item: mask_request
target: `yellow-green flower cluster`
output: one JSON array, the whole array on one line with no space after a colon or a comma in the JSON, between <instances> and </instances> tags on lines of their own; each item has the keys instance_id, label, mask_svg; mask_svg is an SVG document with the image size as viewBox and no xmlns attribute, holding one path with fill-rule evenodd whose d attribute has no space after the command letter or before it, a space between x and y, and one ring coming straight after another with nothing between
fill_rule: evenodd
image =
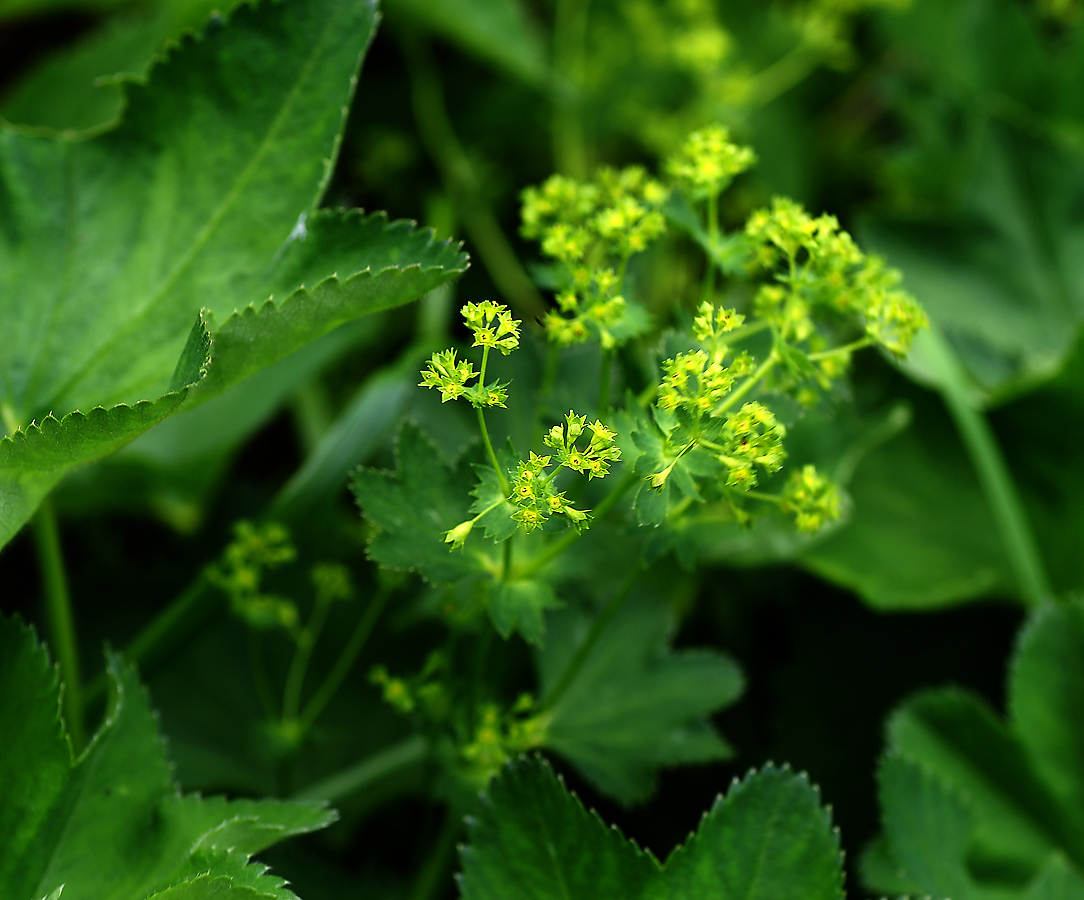
<instances>
[{"instance_id":1,"label":"yellow-green flower cluster","mask_svg":"<svg viewBox=\"0 0 1084 900\"><path fill-rule=\"evenodd\" d=\"M839 490L835 483L818 473L814 466L807 465L791 474L782 497L782 509L794 516L797 529L804 533L815 533L827 524L840 518L841 510L841 498Z\"/></svg>"},{"instance_id":2,"label":"yellow-green flower cluster","mask_svg":"<svg viewBox=\"0 0 1084 900\"><path fill-rule=\"evenodd\" d=\"M462 313L467 325L474 335L474 346L481 346L483 350L482 370L477 372L469 360L457 360L454 348L434 353L423 371L419 386L440 389L442 402L464 398L477 408L505 405L507 398L506 386L497 382L483 383L489 351L496 348L505 356L518 347L520 322L512 317L506 306L489 301L465 304ZM469 384L476 376L480 380L475 384Z\"/></svg>"},{"instance_id":3,"label":"yellow-green flower cluster","mask_svg":"<svg viewBox=\"0 0 1084 900\"><path fill-rule=\"evenodd\" d=\"M713 126L691 133L678 152L667 161L666 173L682 187L692 201L717 197L727 188L734 177L755 164L756 156L752 148L736 145L730 141L728 129L720 126Z\"/></svg>"},{"instance_id":4,"label":"yellow-green flower cluster","mask_svg":"<svg viewBox=\"0 0 1084 900\"><path fill-rule=\"evenodd\" d=\"M479 303L468 303L463 306L461 312L469 329L473 332L475 339L473 345L487 349L494 348L499 350L503 355L507 355L519 346L519 336L520 322L513 318L507 306L490 301L484 301Z\"/></svg>"},{"instance_id":5,"label":"yellow-green flower cluster","mask_svg":"<svg viewBox=\"0 0 1084 900\"><path fill-rule=\"evenodd\" d=\"M512 481L510 498L517 508L512 517L529 532L542 525L553 515L564 515L576 529L585 528L589 522L588 514L571 506L565 495L554 487L553 480L562 467L586 475L589 479L606 476L610 462L620 460L620 451L615 445L616 435L599 421L588 424L586 418L569 412L564 425L556 425L547 432L543 442L556 453L543 456L531 452L528 460L519 463ZM590 436L586 446L581 449L576 443L589 431ZM549 470L552 461L554 468Z\"/></svg>"},{"instance_id":6,"label":"yellow-green flower cluster","mask_svg":"<svg viewBox=\"0 0 1084 900\"><path fill-rule=\"evenodd\" d=\"M615 346L614 327L624 315L626 303L619 293L624 270L630 257L643 250L665 231L666 224L660 208L668 195L664 187L648 175L641 166L617 170L605 167L589 182L578 182L563 176L553 176L540 186L527 188L522 195L522 234L541 243L542 252L565 266L568 285L557 297L558 309L549 312L543 321L550 339L563 346L581 342L596 334L606 348Z\"/></svg>"},{"instance_id":7,"label":"yellow-green flower cluster","mask_svg":"<svg viewBox=\"0 0 1084 900\"><path fill-rule=\"evenodd\" d=\"M585 416L579 416L570 411L566 416L566 424L553 426L544 437L544 443L556 451L557 464L586 475L591 479L608 475L610 461L620 460L620 451L615 444L616 435L600 421L588 424ZM577 443L587 430L591 433L587 447L581 450L577 447Z\"/></svg>"},{"instance_id":8,"label":"yellow-green flower cluster","mask_svg":"<svg viewBox=\"0 0 1084 900\"><path fill-rule=\"evenodd\" d=\"M232 612L253 629L264 630L282 628L291 633L298 627L299 615L295 604L286 598L267 593L261 589L265 570L274 569L296 559L296 550L286 529L277 523L268 523L258 527L247 521L240 521L234 525L234 539L227 547L218 563L207 569L208 580L227 594Z\"/></svg>"},{"instance_id":9,"label":"yellow-green flower cluster","mask_svg":"<svg viewBox=\"0 0 1084 900\"><path fill-rule=\"evenodd\" d=\"M754 268L774 272L777 284L763 287L757 298L757 308L783 339L794 342L806 341L815 333L814 314L822 310L840 316L854 316L860 321L868 338L899 357L907 353L916 332L928 325L927 317L915 299L898 287L901 278L896 270L887 267L880 258L863 254L849 234L841 230L835 216L811 217L800 204L788 199L776 197L770 207L751 214L745 230L754 251Z\"/></svg>"},{"instance_id":10,"label":"yellow-green flower cluster","mask_svg":"<svg viewBox=\"0 0 1084 900\"><path fill-rule=\"evenodd\" d=\"M757 485L756 465L770 474L781 470L786 455L782 442L785 435L785 428L776 418L770 409L758 402L751 402L743 405L741 409L727 417L723 433L723 445L717 457L728 469L727 486L743 490L751 489Z\"/></svg>"},{"instance_id":11,"label":"yellow-green flower cluster","mask_svg":"<svg viewBox=\"0 0 1084 900\"><path fill-rule=\"evenodd\" d=\"M721 352L710 355L702 349L680 354L663 362L664 378L659 390L658 405L664 409L671 410L681 407L700 415L710 415L713 410L732 390L736 379L746 375L752 370L752 360L746 353L740 354L727 365Z\"/></svg>"},{"instance_id":12,"label":"yellow-green flower cluster","mask_svg":"<svg viewBox=\"0 0 1084 900\"><path fill-rule=\"evenodd\" d=\"M693 333L698 341L714 346L721 337L741 327L745 321L745 317L734 310L721 307L717 308L709 302L704 301L699 307L693 323Z\"/></svg>"}]
</instances>

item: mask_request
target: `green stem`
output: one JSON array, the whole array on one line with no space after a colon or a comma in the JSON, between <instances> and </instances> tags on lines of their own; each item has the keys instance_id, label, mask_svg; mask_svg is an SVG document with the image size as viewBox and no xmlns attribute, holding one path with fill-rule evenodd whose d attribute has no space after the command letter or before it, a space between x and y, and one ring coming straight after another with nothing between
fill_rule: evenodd
<instances>
[{"instance_id":1,"label":"green stem","mask_svg":"<svg viewBox=\"0 0 1084 900\"><path fill-rule=\"evenodd\" d=\"M586 177L588 168L586 146L581 115L582 93L584 89L588 14L588 0L557 0L554 24L553 47L553 69L555 80L553 91L554 112L553 129L553 149L555 168L561 173L582 181Z\"/></svg>"},{"instance_id":2,"label":"green stem","mask_svg":"<svg viewBox=\"0 0 1084 900\"><path fill-rule=\"evenodd\" d=\"M409 72L413 110L420 138L433 161L479 258L502 297L526 319L544 315L546 304L526 273L486 199L472 165L453 128L445 102L441 82L426 45L415 35L406 33L403 42L404 56Z\"/></svg>"},{"instance_id":3,"label":"green stem","mask_svg":"<svg viewBox=\"0 0 1084 900\"><path fill-rule=\"evenodd\" d=\"M331 670L319 688L314 694L300 717L302 732L308 731L336 693L355 664L357 659L372 633L392 593L388 588L381 588L372 600Z\"/></svg>"},{"instance_id":4,"label":"green stem","mask_svg":"<svg viewBox=\"0 0 1084 900\"><path fill-rule=\"evenodd\" d=\"M855 351L872 345L873 341L867 337L825 351L809 354L808 359L814 361L845 353L850 353Z\"/></svg>"},{"instance_id":5,"label":"green stem","mask_svg":"<svg viewBox=\"0 0 1084 900\"><path fill-rule=\"evenodd\" d=\"M427 744L421 736L413 736L378 752L338 773L311 785L294 794L295 800L333 802L349 796L400 771L423 761L427 753Z\"/></svg>"},{"instance_id":6,"label":"green stem","mask_svg":"<svg viewBox=\"0 0 1084 900\"><path fill-rule=\"evenodd\" d=\"M718 241L718 195L710 195L707 199L707 234L714 251ZM707 254L706 267L701 295L701 302L710 302L714 292L715 266L713 254Z\"/></svg>"},{"instance_id":7,"label":"green stem","mask_svg":"<svg viewBox=\"0 0 1084 900\"><path fill-rule=\"evenodd\" d=\"M750 106L765 105L784 93L802 81L817 66L820 56L804 44L799 44L779 59L752 77L752 87L747 98Z\"/></svg>"},{"instance_id":8,"label":"green stem","mask_svg":"<svg viewBox=\"0 0 1084 900\"><path fill-rule=\"evenodd\" d=\"M555 541L541 553L536 556L518 573L518 577L528 579L562 554L578 540L585 532L570 530ZM611 491L592 511L593 520L597 521L604 517L610 510L639 479L634 472L628 471Z\"/></svg>"},{"instance_id":9,"label":"green stem","mask_svg":"<svg viewBox=\"0 0 1084 900\"><path fill-rule=\"evenodd\" d=\"M742 340L770 328L770 323L766 320L760 320L736 329L722 336L722 341L727 344Z\"/></svg>"},{"instance_id":10,"label":"green stem","mask_svg":"<svg viewBox=\"0 0 1084 900\"><path fill-rule=\"evenodd\" d=\"M555 706L573 683L590 656L600 638L629 597L641 574L642 568L638 563L632 569L624 581L592 624L591 628L554 685L543 700L543 710L550 710Z\"/></svg>"},{"instance_id":11,"label":"green stem","mask_svg":"<svg viewBox=\"0 0 1084 900\"><path fill-rule=\"evenodd\" d=\"M967 375L952 349L935 325L930 327L927 344L931 351L931 360L939 370L938 381L943 398L967 449L991 510L1007 556L1008 562L1024 600L1030 606L1038 606L1054 596L1045 567L1025 509L993 431L977 399L969 388Z\"/></svg>"},{"instance_id":12,"label":"green stem","mask_svg":"<svg viewBox=\"0 0 1084 900\"><path fill-rule=\"evenodd\" d=\"M317 599L309 621L300 635L286 680L282 705L284 722L296 722L299 714L305 677L316 642L323 628L332 602L329 597L321 595Z\"/></svg>"},{"instance_id":13,"label":"green stem","mask_svg":"<svg viewBox=\"0 0 1084 900\"><path fill-rule=\"evenodd\" d=\"M275 705L274 695L267 669L259 634L251 629L247 629L247 640L250 668L255 688L267 719L274 722L278 717L278 712Z\"/></svg>"},{"instance_id":14,"label":"green stem","mask_svg":"<svg viewBox=\"0 0 1084 900\"><path fill-rule=\"evenodd\" d=\"M601 420L605 421L608 415L610 395L611 373L614 357L614 349L601 350L598 408L598 415Z\"/></svg>"},{"instance_id":15,"label":"green stem","mask_svg":"<svg viewBox=\"0 0 1084 900\"><path fill-rule=\"evenodd\" d=\"M453 863L456 841L461 831L462 823L459 817L449 810L446 814L435 844L419 872L409 896L409 900L434 900L444 895L451 881L450 872Z\"/></svg>"},{"instance_id":16,"label":"green stem","mask_svg":"<svg viewBox=\"0 0 1084 900\"><path fill-rule=\"evenodd\" d=\"M504 542L503 559L501 581L508 581L512 572L513 550L512 537L508 537Z\"/></svg>"},{"instance_id":17,"label":"green stem","mask_svg":"<svg viewBox=\"0 0 1084 900\"><path fill-rule=\"evenodd\" d=\"M75 627L70 595L64 565L57 522L51 502L47 497L39 507L33 519L32 527L42 578L46 612L51 642L59 664L63 688L63 701L66 725L73 751L77 756L85 745L82 689Z\"/></svg>"},{"instance_id":18,"label":"green stem","mask_svg":"<svg viewBox=\"0 0 1084 900\"><path fill-rule=\"evenodd\" d=\"M476 407L476 411L479 427L485 448L491 464L495 472L503 494L507 497L510 492L510 486L499 464L488 433L482 411L480 407Z\"/></svg>"},{"instance_id":19,"label":"green stem","mask_svg":"<svg viewBox=\"0 0 1084 900\"><path fill-rule=\"evenodd\" d=\"M719 416L734 406L749 393L778 362L778 358L774 352L762 363L754 373L750 376L732 393L728 396L722 404L713 411L713 416Z\"/></svg>"}]
</instances>

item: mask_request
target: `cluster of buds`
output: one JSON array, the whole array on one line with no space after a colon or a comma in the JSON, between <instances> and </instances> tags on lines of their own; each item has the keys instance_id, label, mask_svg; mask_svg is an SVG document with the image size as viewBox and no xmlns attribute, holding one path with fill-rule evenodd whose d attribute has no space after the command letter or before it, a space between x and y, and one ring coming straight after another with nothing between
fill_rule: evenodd
<instances>
[{"instance_id":1,"label":"cluster of buds","mask_svg":"<svg viewBox=\"0 0 1084 900\"><path fill-rule=\"evenodd\" d=\"M816 532L830 522L839 519L841 512L841 494L835 483L818 473L814 466L806 465L801 469L792 473L782 496L782 509L794 516L797 529L802 532L811 534Z\"/></svg>"},{"instance_id":2,"label":"cluster of buds","mask_svg":"<svg viewBox=\"0 0 1084 900\"><path fill-rule=\"evenodd\" d=\"M564 265L567 284L557 298L557 309L549 312L543 321L550 339L563 346L581 342L596 334L607 350L622 340L620 324L626 312L626 302L620 294L622 275L630 257L642 251L665 231L666 224L660 208L668 193L639 166L621 170L601 169L592 181L583 183L555 175L539 186L527 188L522 194L522 234L541 243L542 253Z\"/></svg>"},{"instance_id":3,"label":"cluster of buds","mask_svg":"<svg viewBox=\"0 0 1084 900\"><path fill-rule=\"evenodd\" d=\"M756 163L756 155L751 148L732 144L727 128L719 126L713 126L692 133L675 155L668 160L666 167L667 174L681 187L691 200L696 201L719 196L729 185L733 178Z\"/></svg>"},{"instance_id":4,"label":"cluster of buds","mask_svg":"<svg viewBox=\"0 0 1084 900\"><path fill-rule=\"evenodd\" d=\"M770 207L751 214L744 231L752 244L754 267L774 273L777 284L764 287L757 299L758 307L784 339L796 342L808 340L815 332L812 314L821 311L840 317L856 317L869 340L899 357L907 353L916 333L928 325L928 318L913 297L899 289L900 275L875 256L866 256L832 216L811 217L800 204L788 199L776 197Z\"/></svg>"},{"instance_id":5,"label":"cluster of buds","mask_svg":"<svg viewBox=\"0 0 1084 900\"><path fill-rule=\"evenodd\" d=\"M481 706L478 712L472 739L461 748L460 752L469 780L484 787L504 764L517 755L542 745L546 735L545 728L549 718L542 716L530 717L536 706L534 698L528 694L522 694L511 708L503 714L496 704L488 703Z\"/></svg>"},{"instance_id":6,"label":"cluster of buds","mask_svg":"<svg viewBox=\"0 0 1084 900\"><path fill-rule=\"evenodd\" d=\"M693 333L696 339L702 343L710 344L714 348L723 336L740 328L745 323L745 317L735 310L721 307L717 308L709 302L704 301L699 307L693 323Z\"/></svg>"},{"instance_id":7,"label":"cluster of buds","mask_svg":"<svg viewBox=\"0 0 1084 900\"><path fill-rule=\"evenodd\" d=\"M209 581L224 592L229 599L231 612L255 630L268 630L281 628L292 634L297 632L299 617L296 605L289 599L265 592L262 588L263 577L266 570L275 569L296 559L296 550L285 527L276 523L268 523L258 527L247 521L240 521L234 525L234 539L226 548L219 562L208 567L206 574Z\"/></svg>"},{"instance_id":8,"label":"cluster of buds","mask_svg":"<svg viewBox=\"0 0 1084 900\"><path fill-rule=\"evenodd\" d=\"M484 383L484 375L489 352L495 349L506 355L518 347L520 322L512 317L506 306L489 301L478 303L468 303L461 310L467 325L474 334L473 346L483 347L483 360L481 372L477 371L469 360L457 360L454 348L434 353L423 371L420 386L439 389L443 402L464 398L477 408L504 406L507 399L506 386L498 382ZM476 378L478 383L470 384Z\"/></svg>"},{"instance_id":9,"label":"cluster of buds","mask_svg":"<svg viewBox=\"0 0 1084 900\"><path fill-rule=\"evenodd\" d=\"M751 402L743 405L741 409L727 417L723 431L723 446L717 457L728 469L727 486L742 490L750 490L758 484L756 466L771 474L781 469L786 456L783 446L785 427L779 423L770 409L758 402Z\"/></svg>"}]
</instances>

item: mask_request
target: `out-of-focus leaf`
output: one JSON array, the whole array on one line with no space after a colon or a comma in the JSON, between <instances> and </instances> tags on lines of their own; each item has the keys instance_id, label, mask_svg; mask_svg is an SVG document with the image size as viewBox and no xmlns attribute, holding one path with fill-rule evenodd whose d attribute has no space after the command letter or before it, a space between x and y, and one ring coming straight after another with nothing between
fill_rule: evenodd
<instances>
[{"instance_id":1,"label":"out-of-focus leaf","mask_svg":"<svg viewBox=\"0 0 1084 900\"><path fill-rule=\"evenodd\" d=\"M576 676L551 709L544 744L569 760L598 788L625 803L641 802L651 794L659 768L726 758L733 752L709 722L707 717L733 703L743 691L743 678L737 665L725 655L705 650L672 651L667 645L672 626L668 609L648 598L633 597L607 627ZM586 635L592 620L572 608L550 617L551 638L538 656L543 696L553 689Z\"/></svg>"},{"instance_id":2,"label":"out-of-focus leaf","mask_svg":"<svg viewBox=\"0 0 1084 900\"><path fill-rule=\"evenodd\" d=\"M908 701L891 719L887 730L888 752L881 771L881 799L885 832L881 855L898 863L900 878L916 884L918 890L936 897L1019 898L1061 890L1071 897L1084 868L1084 811L1076 798L1084 763L1077 746L1079 697L1084 696L1084 600L1062 607L1040 609L1025 629L1010 671L1009 700L1014 722L1006 727L977 697L957 689L928 692ZM874 867L865 868L870 889L884 890L890 887ZM1067 866L1073 877L1058 871Z\"/></svg>"},{"instance_id":3,"label":"out-of-focus leaf","mask_svg":"<svg viewBox=\"0 0 1084 900\"><path fill-rule=\"evenodd\" d=\"M544 642L546 633L545 612L561 605L552 587L544 582L530 580L526 581L496 581L489 588L489 612L495 628L502 637L507 639L513 631L517 631L530 643L541 646Z\"/></svg>"},{"instance_id":4,"label":"out-of-focus leaf","mask_svg":"<svg viewBox=\"0 0 1084 900\"><path fill-rule=\"evenodd\" d=\"M12 619L0 618L0 720L5 736L0 755L0 893L11 900L35 900L61 888L64 900L142 900L181 882L192 882L193 897L209 878L222 898L267 897L297 900L281 881L266 874L265 867L248 865L249 856L287 837L327 826L336 816L321 805L273 801L231 801L178 794L148 699L134 671L110 656L109 671L113 686L112 709L86 752L74 762L58 716L59 692L56 673L31 630Z\"/></svg>"},{"instance_id":5,"label":"out-of-focus leaf","mask_svg":"<svg viewBox=\"0 0 1084 900\"><path fill-rule=\"evenodd\" d=\"M548 66L545 46L539 30L531 20L522 0L443 0L437 3L426 0L388 0L388 12L406 14L417 23L454 42L469 52L503 68L515 76L531 84L542 86L547 80Z\"/></svg>"}]
</instances>

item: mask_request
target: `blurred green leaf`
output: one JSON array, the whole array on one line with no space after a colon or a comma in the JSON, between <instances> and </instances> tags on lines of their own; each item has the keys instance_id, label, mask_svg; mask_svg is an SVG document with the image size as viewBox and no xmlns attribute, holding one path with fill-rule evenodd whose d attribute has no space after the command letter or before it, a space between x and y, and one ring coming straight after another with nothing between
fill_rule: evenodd
<instances>
[{"instance_id":1,"label":"blurred green leaf","mask_svg":"<svg viewBox=\"0 0 1084 900\"><path fill-rule=\"evenodd\" d=\"M576 676L548 713L545 745L568 759L599 789L626 804L644 801L653 791L659 768L728 758L733 752L707 718L736 701L745 686L740 670L728 656L709 650L671 650L668 644L673 628L669 611L655 599L633 597L606 628ZM549 617L550 639L537 657L544 697L553 689L587 634L592 619L572 608Z\"/></svg>"},{"instance_id":2,"label":"blurred green leaf","mask_svg":"<svg viewBox=\"0 0 1084 900\"><path fill-rule=\"evenodd\" d=\"M937 897L1023 897L1032 893L1074 888L1049 868L1064 859L1077 879L1084 870L1084 811L1077 799L1084 763L1078 751L1079 697L1084 695L1084 600L1066 606L1039 610L1024 631L1010 672L1009 703L1015 721L1007 727L977 697L958 689L930 691L910 700L891 718L887 731L888 753L881 770L881 794L887 855L899 862L901 876ZM884 882L871 881L869 888L885 890ZM877 878L876 868L869 868L866 875Z\"/></svg>"},{"instance_id":3,"label":"blurred green leaf","mask_svg":"<svg viewBox=\"0 0 1084 900\"><path fill-rule=\"evenodd\" d=\"M388 0L388 12L405 14L416 23L456 43L469 53L499 66L527 83L542 87L546 85L549 70L545 45L540 32L521 0L443 0L437 3L426 0Z\"/></svg>"},{"instance_id":4,"label":"blurred green leaf","mask_svg":"<svg viewBox=\"0 0 1084 900\"><path fill-rule=\"evenodd\" d=\"M221 898L270 897L296 900L281 880L267 875L265 867L249 865L249 856L287 837L325 827L336 815L321 805L273 801L233 801L177 793L154 715L134 670L111 655L107 661L114 694L106 720L85 753L74 762L60 721L58 676L31 630L14 619L0 618L0 722L5 734L0 761L0 893L12 900L34 900L62 887L64 900L143 900L170 886L182 898L180 882L189 882L192 897L211 881Z\"/></svg>"},{"instance_id":5,"label":"blurred green leaf","mask_svg":"<svg viewBox=\"0 0 1084 900\"><path fill-rule=\"evenodd\" d=\"M562 606L551 585L538 581L501 581L492 583L489 592L489 612L494 626L499 634L506 639L515 631L519 631L523 638L530 643L541 646L545 640L546 630L545 611Z\"/></svg>"}]
</instances>

